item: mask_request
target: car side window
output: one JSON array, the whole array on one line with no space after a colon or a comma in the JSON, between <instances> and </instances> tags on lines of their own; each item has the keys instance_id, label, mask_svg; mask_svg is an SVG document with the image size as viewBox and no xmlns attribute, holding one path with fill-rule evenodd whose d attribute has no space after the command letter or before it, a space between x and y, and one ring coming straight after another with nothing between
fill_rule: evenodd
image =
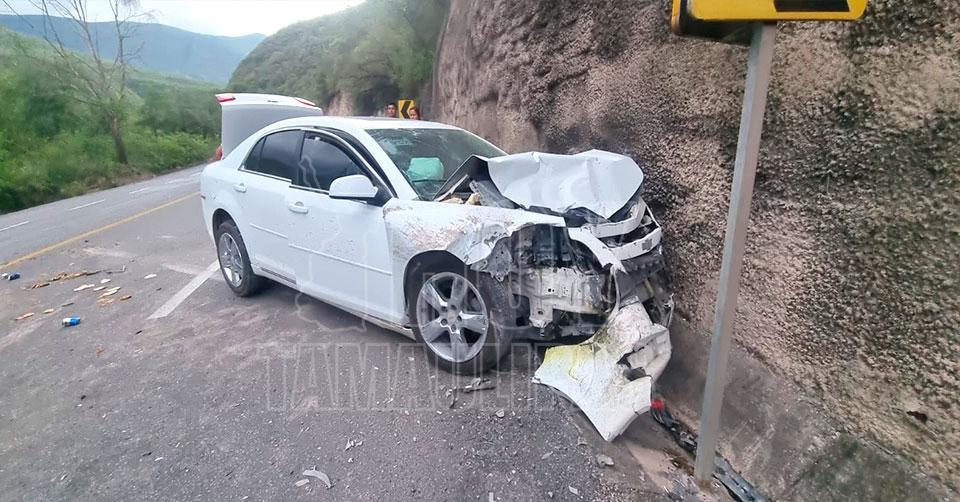
<instances>
[{"instance_id":1,"label":"car side window","mask_svg":"<svg viewBox=\"0 0 960 502\"><path fill-rule=\"evenodd\" d=\"M318 134L305 133L301 158L299 165L300 177L296 184L306 187L323 190L329 190L330 185L335 179L346 176L359 174L366 175L363 169L356 161L337 145Z\"/></svg>"},{"instance_id":2,"label":"car side window","mask_svg":"<svg viewBox=\"0 0 960 502\"><path fill-rule=\"evenodd\" d=\"M251 150L247 158L244 163L244 169L252 171L259 171L260 158L264 143L266 138L261 138Z\"/></svg>"},{"instance_id":3,"label":"car side window","mask_svg":"<svg viewBox=\"0 0 960 502\"><path fill-rule=\"evenodd\" d=\"M261 139L252 151L245 165L245 169L289 180L295 179L300 150L301 139L304 134L300 131L284 131L269 135ZM258 156L257 163L252 163L254 155Z\"/></svg>"}]
</instances>

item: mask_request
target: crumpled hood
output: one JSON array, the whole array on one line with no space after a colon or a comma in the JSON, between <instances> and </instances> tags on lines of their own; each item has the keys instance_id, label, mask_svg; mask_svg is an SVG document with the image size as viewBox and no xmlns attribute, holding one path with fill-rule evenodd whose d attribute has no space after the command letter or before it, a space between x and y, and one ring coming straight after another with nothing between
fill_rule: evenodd
<instances>
[{"instance_id":1,"label":"crumpled hood","mask_svg":"<svg viewBox=\"0 0 960 502\"><path fill-rule=\"evenodd\" d=\"M585 208L602 217L608 219L626 205L639 188L643 180L643 172L633 160L626 156L599 150L592 150L573 155L565 155L534 152L529 152L486 159L490 178L502 195L524 208L539 207L561 214L576 208Z\"/></svg>"}]
</instances>

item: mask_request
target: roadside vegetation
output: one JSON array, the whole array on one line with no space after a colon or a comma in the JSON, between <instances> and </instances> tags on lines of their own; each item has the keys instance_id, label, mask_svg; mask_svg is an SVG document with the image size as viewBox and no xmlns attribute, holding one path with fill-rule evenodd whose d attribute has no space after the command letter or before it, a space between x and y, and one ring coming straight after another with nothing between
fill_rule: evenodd
<instances>
[{"instance_id":1,"label":"roadside vegetation","mask_svg":"<svg viewBox=\"0 0 960 502\"><path fill-rule=\"evenodd\" d=\"M359 114L367 114L382 108L383 103L406 96L415 97L431 76L437 39L444 23L449 5L448 0L368 0L357 6L339 13L292 25L267 38L248 55L236 70L228 87L235 92L261 92L294 95L326 104L337 95L352 96L354 110Z\"/></svg>"},{"instance_id":2,"label":"roadside vegetation","mask_svg":"<svg viewBox=\"0 0 960 502\"><path fill-rule=\"evenodd\" d=\"M101 113L76 91L85 84L64 70L62 60L45 41L22 36L0 28L0 146L0 213L13 211L117 184L127 180L195 163L210 157L218 141L220 112L213 96L218 90L214 85L130 70L116 114L119 129L123 131L126 162L118 160L116 143Z\"/></svg>"}]
</instances>

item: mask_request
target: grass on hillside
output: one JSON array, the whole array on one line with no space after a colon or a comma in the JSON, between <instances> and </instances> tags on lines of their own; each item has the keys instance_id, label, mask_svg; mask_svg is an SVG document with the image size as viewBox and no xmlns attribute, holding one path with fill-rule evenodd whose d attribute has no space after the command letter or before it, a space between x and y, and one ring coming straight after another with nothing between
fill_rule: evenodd
<instances>
[{"instance_id":1,"label":"grass on hillside","mask_svg":"<svg viewBox=\"0 0 960 502\"><path fill-rule=\"evenodd\" d=\"M113 142L105 127L88 108L77 101L61 72L56 72L56 58L42 40L32 39L0 29L0 101L4 109L0 117L0 213L14 211L92 190L117 185L127 180L196 163L210 157L219 140L220 108L213 95L219 90L211 84L138 71L131 76L122 123L130 161L128 166L116 163Z\"/></svg>"}]
</instances>

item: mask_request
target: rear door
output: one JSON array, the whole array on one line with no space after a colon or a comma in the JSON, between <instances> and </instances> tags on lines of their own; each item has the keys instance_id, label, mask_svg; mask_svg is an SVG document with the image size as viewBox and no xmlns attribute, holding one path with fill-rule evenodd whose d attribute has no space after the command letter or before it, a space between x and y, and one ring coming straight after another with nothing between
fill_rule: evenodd
<instances>
[{"instance_id":1,"label":"rear door","mask_svg":"<svg viewBox=\"0 0 960 502\"><path fill-rule=\"evenodd\" d=\"M369 202L329 198L328 190L333 180L344 176L360 174L366 176L385 194L388 189L351 147L335 136L326 132L306 131L297 179L289 193L287 204L302 211L295 223L296 231L291 233L290 245L295 254L296 274L302 285L301 290L329 302L361 313L396 322L402 309L394 304L394 282L382 207Z\"/></svg>"},{"instance_id":2,"label":"rear door","mask_svg":"<svg viewBox=\"0 0 960 502\"><path fill-rule=\"evenodd\" d=\"M291 263L292 259L289 244L293 212L286 205L286 195L296 175L303 134L301 130L288 130L270 134L261 139L253 148L241 169L241 181L234 186L241 204L247 229L240 229L255 269L258 273L293 284L297 282L296 271Z\"/></svg>"}]
</instances>

